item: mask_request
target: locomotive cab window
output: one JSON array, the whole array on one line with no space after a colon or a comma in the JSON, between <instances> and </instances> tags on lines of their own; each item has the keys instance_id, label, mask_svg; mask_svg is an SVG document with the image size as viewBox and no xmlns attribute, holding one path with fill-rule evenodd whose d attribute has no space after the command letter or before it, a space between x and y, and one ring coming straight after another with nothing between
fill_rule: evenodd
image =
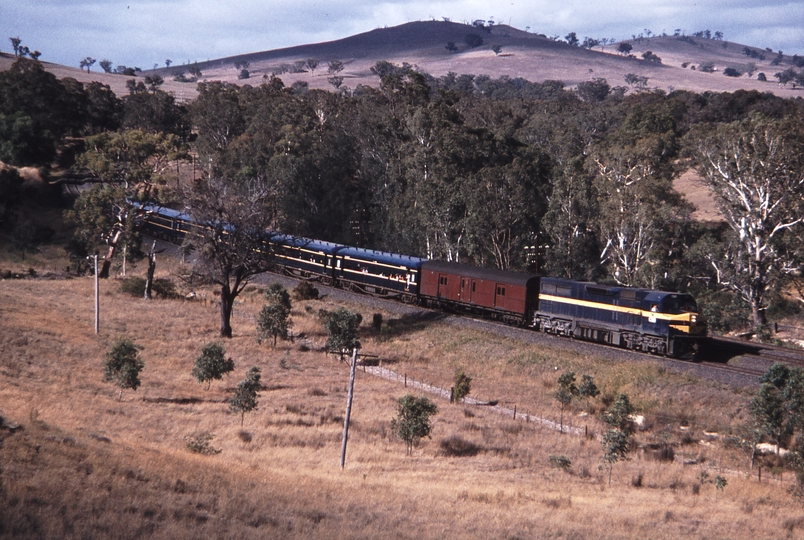
<instances>
[{"instance_id":1,"label":"locomotive cab window","mask_svg":"<svg viewBox=\"0 0 804 540\"><path fill-rule=\"evenodd\" d=\"M661 305L661 311L665 313L675 314L688 313L693 313L697 312L697 305L694 299L691 297L680 296L682 297L666 298Z\"/></svg>"}]
</instances>

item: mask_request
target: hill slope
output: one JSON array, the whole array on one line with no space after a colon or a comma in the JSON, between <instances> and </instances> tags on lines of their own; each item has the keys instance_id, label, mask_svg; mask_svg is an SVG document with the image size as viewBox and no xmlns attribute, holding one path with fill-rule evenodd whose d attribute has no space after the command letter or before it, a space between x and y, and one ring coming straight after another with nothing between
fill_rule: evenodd
<instances>
[{"instance_id":1,"label":"hill slope","mask_svg":"<svg viewBox=\"0 0 804 540\"><path fill-rule=\"evenodd\" d=\"M589 50L503 25L480 29L468 25L442 21L423 21L379 29L330 42L246 54L194 64L202 71L201 81L219 80L240 84L260 84L264 78L311 57L319 62L316 70L299 73L283 73L279 75L287 86L301 80L313 88L333 89L328 82L327 64L334 59L344 63L344 86L353 89L359 84L377 86L380 80L369 69L378 61L384 60L397 64L405 62L437 77L448 73L519 77L535 82L560 80L571 86L596 78L605 78L612 86L625 85L625 75L631 73L648 79L647 87L665 90L684 89L696 92L730 92L742 89L770 92L783 97L801 96L801 90L772 83L774 73L790 67L790 58L786 57L781 65L770 65L777 55L755 47L747 47L765 58L750 58L744 55L745 45L730 42L682 36L662 36L628 41L633 47L630 58L619 55L615 43ZM85 73L76 68L46 64L47 68L61 77L72 77L83 82L95 80L108 84L119 94L126 94L125 81L131 77L101 73ZM189 66L175 66L145 71L143 75L158 74L166 80L164 89L173 93L181 100L191 99L196 95L195 84L173 82L174 73L187 72ZM727 77L721 72L729 66L745 73L753 67L753 76ZM235 63L249 62L250 79L238 80L239 71ZM468 34L476 34L483 38L483 44L472 49L464 42ZM662 59L660 64L643 60L640 55L649 50ZM694 68L705 62L711 62L716 72L706 73ZM7 69L14 58L4 54L0 59L0 69ZM763 71L770 82L757 81L756 74ZM450 53L445 46L452 41L458 50ZM492 51L493 44L502 47L499 55Z\"/></svg>"}]
</instances>

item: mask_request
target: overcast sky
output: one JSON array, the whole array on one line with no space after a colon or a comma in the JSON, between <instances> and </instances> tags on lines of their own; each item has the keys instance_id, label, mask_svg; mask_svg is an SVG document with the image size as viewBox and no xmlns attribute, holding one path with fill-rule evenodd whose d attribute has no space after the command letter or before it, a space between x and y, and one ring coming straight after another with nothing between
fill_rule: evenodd
<instances>
[{"instance_id":1,"label":"overcast sky","mask_svg":"<svg viewBox=\"0 0 804 540\"><path fill-rule=\"evenodd\" d=\"M19 37L25 46L42 52L41 60L78 67L80 60L86 56L147 69L168 59L177 64L334 40L386 26L394 26L411 21L447 18L455 22L470 22L477 19L491 20L542 34L563 36L573 31L580 37L627 39L646 30L671 34L677 29L688 35L700 30L722 31L726 40L790 54L804 54L804 0L621 0L613 4L575 0L505 0L498 2L469 0L75 0L0 0L0 51L12 52L10 37Z\"/></svg>"}]
</instances>

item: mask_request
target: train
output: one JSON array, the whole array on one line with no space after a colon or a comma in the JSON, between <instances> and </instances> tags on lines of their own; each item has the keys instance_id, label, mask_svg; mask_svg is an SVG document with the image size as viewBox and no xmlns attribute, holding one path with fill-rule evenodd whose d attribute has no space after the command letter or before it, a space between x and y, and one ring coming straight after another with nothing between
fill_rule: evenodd
<instances>
[{"instance_id":1,"label":"train","mask_svg":"<svg viewBox=\"0 0 804 540\"><path fill-rule=\"evenodd\" d=\"M700 316L695 298L688 294L640 288L616 286L479 267L455 262L429 260L412 256L361 248L264 230L261 236L270 260L273 272L375 296L397 300L430 308L490 319L547 333L675 358L693 356L707 335L707 325ZM134 204L138 225L145 234L176 244L202 225L194 222L189 214L152 204Z\"/></svg>"}]
</instances>

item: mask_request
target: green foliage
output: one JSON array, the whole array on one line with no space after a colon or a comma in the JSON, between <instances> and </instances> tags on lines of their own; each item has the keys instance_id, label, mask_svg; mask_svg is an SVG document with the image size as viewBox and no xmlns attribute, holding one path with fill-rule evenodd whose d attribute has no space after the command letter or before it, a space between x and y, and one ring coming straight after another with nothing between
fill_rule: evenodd
<instances>
[{"instance_id":1,"label":"green foliage","mask_svg":"<svg viewBox=\"0 0 804 540\"><path fill-rule=\"evenodd\" d=\"M218 454L222 451L211 446L211 442L214 438L214 435L205 432L192 435L186 437L186 442L185 446L190 452L205 455L213 455Z\"/></svg>"},{"instance_id":2,"label":"green foliage","mask_svg":"<svg viewBox=\"0 0 804 540\"><path fill-rule=\"evenodd\" d=\"M112 382L120 388L120 392L119 399L121 399L123 390L128 389L136 390L141 384L139 374L144 367L144 363L139 357L139 347L129 339L124 338L115 340L114 344L107 353L103 366L104 370L103 380L107 382Z\"/></svg>"},{"instance_id":3,"label":"green foliage","mask_svg":"<svg viewBox=\"0 0 804 540\"><path fill-rule=\"evenodd\" d=\"M289 312L292 306L291 305L290 295L282 284L278 282L272 282L268 287L264 294L264 299L270 304L274 304L283 307Z\"/></svg>"},{"instance_id":4,"label":"green foliage","mask_svg":"<svg viewBox=\"0 0 804 540\"><path fill-rule=\"evenodd\" d=\"M470 33L465 36L464 41L470 48L476 48L484 43L483 37L478 34L474 33Z\"/></svg>"},{"instance_id":5,"label":"green foliage","mask_svg":"<svg viewBox=\"0 0 804 540\"><path fill-rule=\"evenodd\" d=\"M715 476L714 484L717 491L723 491L725 488L727 484L727 480L723 477L719 475Z\"/></svg>"},{"instance_id":6,"label":"green foliage","mask_svg":"<svg viewBox=\"0 0 804 540\"><path fill-rule=\"evenodd\" d=\"M423 437L429 437L432 427L430 417L438 413L437 406L427 398L421 397L417 398L409 393L398 400L398 408L397 417L391 420L391 428L396 435L406 443L406 454L410 456L415 443Z\"/></svg>"},{"instance_id":7,"label":"green foliage","mask_svg":"<svg viewBox=\"0 0 804 540\"><path fill-rule=\"evenodd\" d=\"M604 434L602 442L603 450L602 461L604 466L608 467L608 482L610 485L613 465L621 460L627 460L630 452L630 436L634 430L634 425L631 419L634 410L627 395L621 393L616 398L612 406L601 415L601 420L610 427Z\"/></svg>"},{"instance_id":8,"label":"green foliage","mask_svg":"<svg viewBox=\"0 0 804 540\"><path fill-rule=\"evenodd\" d=\"M145 289L145 279L138 276L131 276L120 281L120 292L142 299ZM154 279L152 287L153 293L162 298L167 299L174 299L180 297L175 285L170 279L164 278Z\"/></svg>"},{"instance_id":9,"label":"green foliage","mask_svg":"<svg viewBox=\"0 0 804 540\"><path fill-rule=\"evenodd\" d=\"M326 345L329 352L339 354L343 358L344 354L350 353L355 348L360 348L360 343L358 337L359 326L362 321L362 315L358 313L354 313L340 306L335 312L329 312L325 310L320 310L318 315L319 320L328 332L328 337Z\"/></svg>"},{"instance_id":10,"label":"green foliage","mask_svg":"<svg viewBox=\"0 0 804 540\"><path fill-rule=\"evenodd\" d=\"M576 385L576 381L574 372L568 371L561 374L558 378L558 387L553 397L559 402L561 415L560 416L560 430L563 434L563 414L565 409L572 401L572 399L578 395L578 389Z\"/></svg>"},{"instance_id":11,"label":"green foliage","mask_svg":"<svg viewBox=\"0 0 804 540\"><path fill-rule=\"evenodd\" d=\"M246 378L238 383L233 395L228 401L229 409L233 412L241 414L241 427L244 422L244 415L247 413L257 409L261 378L260 369L256 367L251 367L246 373Z\"/></svg>"},{"instance_id":12,"label":"green foliage","mask_svg":"<svg viewBox=\"0 0 804 540\"><path fill-rule=\"evenodd\" d=\"M601 420L606 424L612 428L621 431L627 435L633 434L635 427L631 417L634 413L634 409L627 395L623 393L619 393L616 397L612 406L601 414Z\"/></svg>"},{"instance_id":13,"label":"green foliage","mask_svg":"<svg viewBox=\"0 0 804 540\"><path fill-rule=\"evenodd\" d=\"M273 338L272 345L275 348L278 337L284 340L289 340L289 331L293 324L290 318L290 310L283 305L278 303L271 303L263 307L257 319L257 342L261 344L264 339Z\"/></svg>"},{"instance_id":14,"label":"green foliage","mask_svg":"<svg viewBox=\"0 0 804 540\"><path fill-rule=\"evenodd\" d=\"M583 101L591 103L598 103L603 101L611 94L611 86L607 83L606 79L600 78L596 78L589 81L583 81L577 85L577 92L579 96Z\"/></svg>"},{"instance_id":15,"label":"green foliage","mask_svg":"<svg viewBox=\"0 0 804 540\"><path fill-rule=\"evenodd\" d=\"M797 367L790 367L781 363L774 363L760 379L760 387L750 403L750 410L760 431L769 437L780 448L784 439L790 437L804 429L804 369Z\"/></svg>"},{"instance_id":16,"label":"green foliage","mask_svg":"<svg viewBox=\"0 0 804 540\"><path fill-rule=\"evenodd\" d=\"M453 396L455 403L459 403L467 396L468 396L471 390L471 386L472 378L464 373L463 369L457 369L453 379Z\"/></svg>"},{"instance_id":17,"label":"green foliage","mask_svg":"<svg viewBox=\"0 0 804 540\"><path fill-rule=\"evenodd\" d=\"M207 389L209 389L212 380L221 380L224 374L234 371L234 362L231 358L226 360L223 346L218 343L212 343L204 346L199 357L195 360L191 375L200 383L207 382Z\"/></svg>"},{"instance_id":18,"label":"green foliage","mask_svg":"<svg viewBox=\"0 0 804 540\"><path fill-rule=\"evenodd\" d=\"M600 392L593 379L590 375L583 374L580 383L578 386L578 396L586 400L586 405L588 410L588 402L589 398L594 398L598 396Z\"/></svg>"},{"instance_id":19,"label":"green foliage","mask_svg":"<svg viewBox=\"0 0 804 540\"><path fill-rule=\"evenodd\" d=\"M558 468L564 470L570 470L572 462L569 458L563 455L549 455L549 462L551 467Z\"/></svg>"}]
</instances>

